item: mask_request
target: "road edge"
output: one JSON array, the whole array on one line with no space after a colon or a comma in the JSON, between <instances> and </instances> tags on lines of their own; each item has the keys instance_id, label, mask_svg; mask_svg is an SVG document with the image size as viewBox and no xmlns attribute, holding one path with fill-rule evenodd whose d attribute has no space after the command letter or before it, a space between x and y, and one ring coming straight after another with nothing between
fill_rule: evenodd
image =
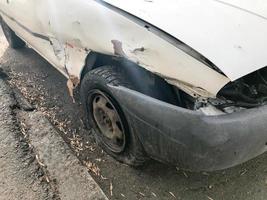
<instances>
[{"instance_id":1,"label":"road edge","mask_svg":"<svg viewBox=\"0 0 267 200\"><path fill-rule=\"evenodd\" d=\"M104 200L109 200L102 190L89 173L87 168L81 164L77 157L76 157L52 124L48 120L40 111L24 110L23 105L19 105L20 102L28 102L22 95L16 95L12 89L6 81L3 73L0 73L0 83L2 86L0 89L3 89L10 102L10 107L16 108L18 121L22 121L26 126L29 142L36 154L36 159L41 166L49 173L49 178L48 182L53 182L57 189L60 199L69 200L75 199ZM15 116L8 116L11 118Z\"/></svg>"}]
</instances>

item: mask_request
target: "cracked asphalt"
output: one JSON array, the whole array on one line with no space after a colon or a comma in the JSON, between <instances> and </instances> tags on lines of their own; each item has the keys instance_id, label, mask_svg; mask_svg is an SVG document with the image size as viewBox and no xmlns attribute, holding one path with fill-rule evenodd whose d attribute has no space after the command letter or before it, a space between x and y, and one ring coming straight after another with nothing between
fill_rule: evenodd
<instances>
[{"instance_id":1,"label":"cracked asphalt","mask_svg":"<svg viewBox=\"0 0 267 200\"><path fill-rule=\"evenodd\" d=\"M171 199L200 200L229 200L233 199L238 200L263 200L267 199L267 154L264 154L246 163L231 169L210 173L195 173L183 171L176 167L170 166L153 161L151 161L145 166L140 169L134 169L117 162L102 151L95 143L90 133L90 130L85 130L83 122L83 111L79 102L73 104L67 92L66 82L66 78L62 75L40 56L30 48L15 50L8 48L5 39L0 32L0 67L8 74L10 83L13 87L17 87L26 98L40 111L44 113L51 122L57 127L65 141L73 150L77 156L88 168L93 176L107 196L111 199L160 199L164 200Z\"/></svg>"},{"instance_id":2,"label":"cracked asphalt","mask_svg":"<svg viewBox=\"0 0 267 200\"><path fill-rule=\"evenodd\" d=\"M85 165L84 167L51 123L47 119L42 112L33 109L22 95L17 91L10 87L5 80L8 77L0 70L0 151L0 199L7 200L25 199L64 200L82 199L99 200L108 200L103 192L88 172L88 170Z\"/></svg>"},{"instance_id":3,"label":"cracked asphalt","mask_svg":"<svg viewBox=\"0 0 267 200\"><path fill-rule=\"evenodd\" d=\"M35 159L35 156L23 135L20 131L20 128L14 112L12 108L15 106L15 102L10 96L10 88L7 88L3 82L0 75L0 128L0 196L0 200L7 200L26 199L30 200L41 199L48 200L57 199L53 190L49 184L44 179L45 174Z\"/></svg>"}]
</instances>

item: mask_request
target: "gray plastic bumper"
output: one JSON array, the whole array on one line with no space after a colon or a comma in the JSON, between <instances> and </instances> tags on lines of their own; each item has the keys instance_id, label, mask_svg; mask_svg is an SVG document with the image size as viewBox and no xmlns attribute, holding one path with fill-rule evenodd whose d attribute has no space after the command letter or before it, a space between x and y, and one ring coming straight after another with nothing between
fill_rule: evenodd
<instances>
[{"instance_id":1,"label":"gray plastic bumper","mask_svg":"<svg viewBox=\"0 0 267 200\"><path fill-rule=\"evenodd\" d=\"M261 154L267 150L267 106L254 109L250 109L235 113L216 116L206 116L198 112L185 109L171 105L126 88L122 87L111 87L110 85L111 90L116 98L119 102L128 119L143 145L146 152L152 157L159 160L177 165L179 167L195 171L210 171L228 168L244 162Z\"/></svg>"}]
</instances>

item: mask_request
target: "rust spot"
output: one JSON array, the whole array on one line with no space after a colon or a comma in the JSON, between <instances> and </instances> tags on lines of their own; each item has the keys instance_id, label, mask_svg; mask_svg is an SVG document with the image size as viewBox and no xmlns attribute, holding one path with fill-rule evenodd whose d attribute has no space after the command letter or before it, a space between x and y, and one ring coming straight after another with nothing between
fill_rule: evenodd
<instances>
[{"instance_id":1,"label":"rust spot","mask_svg":"<svg viewBox=\"0 0 267 200\"><path fill-rule=\"evenodd\" d=\"M74 96L73 94L73 90L79 85L80 81L80 80L77 76L73 75L70 75L68 81L67 80L67 85L69 93L69 94L71 97L73 101L74 104L75 102Z\"/></svg>"},{"instance_id":2,"label":"rust spot","mask_svg":"<svg viewBox=\"0 0 267 200\"><path fill-rule=\"evenodd\" d=\"M123 50L122 47L122 42L117 40L111 40L112 45L113 43L114 53L116 55L126 57L126 55Z\"/></svg>"}]
</instances>

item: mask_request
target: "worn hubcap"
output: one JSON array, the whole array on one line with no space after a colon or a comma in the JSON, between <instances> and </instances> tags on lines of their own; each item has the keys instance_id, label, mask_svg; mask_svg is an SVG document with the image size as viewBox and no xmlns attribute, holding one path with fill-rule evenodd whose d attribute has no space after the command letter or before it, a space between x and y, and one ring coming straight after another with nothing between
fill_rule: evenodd
<instances>
[{"instance_id":1,"label":"worn hubcap","mask_svg":"<svg viewBox=\"0 0 267 200\"><path fill-rule=\"evenodd\" d=\"M94 90L91 96L91 106L94 120L96 123L98 129L101 134L102 140L107 147L112 151L118 153L122 152L124 150L125 146L125 132L123 124L119 114L116 108L110 99L102 92L98 90Z\"/></svg>"}]
</instances>

